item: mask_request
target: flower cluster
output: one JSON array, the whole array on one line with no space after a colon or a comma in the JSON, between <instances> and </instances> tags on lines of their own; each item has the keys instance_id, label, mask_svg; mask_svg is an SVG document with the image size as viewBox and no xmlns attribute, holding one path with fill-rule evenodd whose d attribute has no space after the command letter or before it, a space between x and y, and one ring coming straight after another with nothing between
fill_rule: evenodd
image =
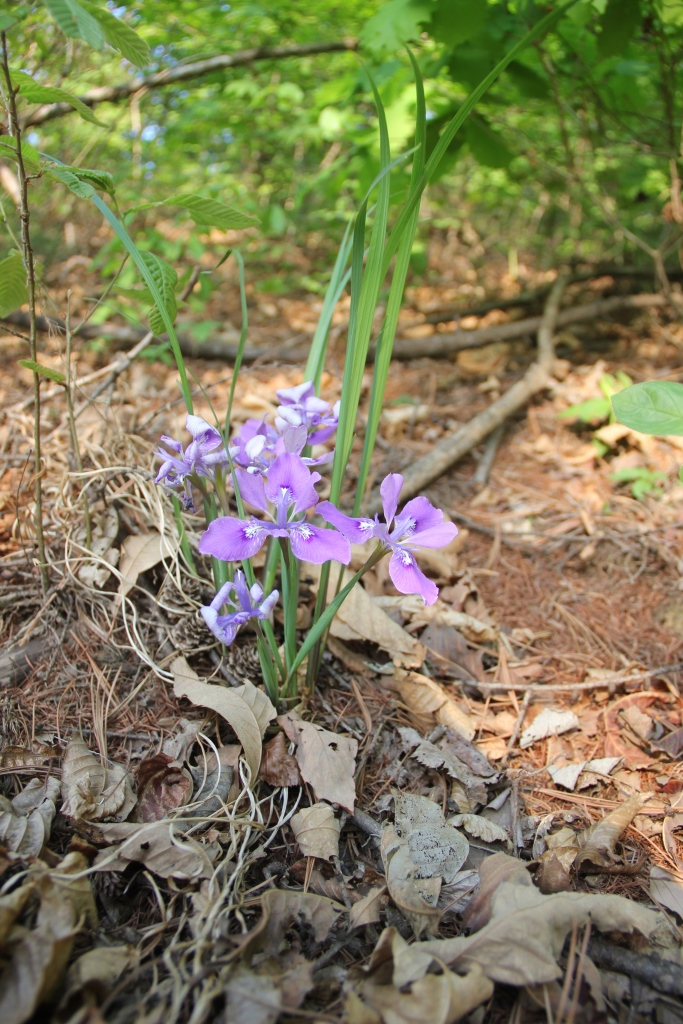
<instances>
[{"instance_id":1,"label":"flower cluster","mask_svg":"<svg viewBox=\"0 0 683 1024\"><path fill-rule=\"evenodd\" d=\"M374 540L380 553L391 553L388 572L399 593L420 594L428 605L435 603L439 590L417 565L414 549L445 547L458 531L424 496L412 499L398 512L403 477L399 474L388 474L381 486L384 520L347 516L329 501L320 501L314 485L322 478L312 467L332 460L334 452L315 458L303 455L307 446L328 441L336 430L340 403L333 406L316 397L312 381L298 386L276 392L279 403L274 427L264 420L250 419L226 449L221 434L198 416L188 416L186 425L193 439L186 449L168 436L161 439L171 452L160 449L155 453L163 462L155 481L174 488L184 486L186 507L192 507L191 483L203 489L207 481L216 483L217 469L230 476L243 501L259 513L242 516L224 515L212 520L199 540L199 551L224 562L241 562L254 556L272 536L282 543L286 556L317 564L333 560L347 566L351 559L351 545ZM280 596L275 589L266 597L259 583L249 588L243 572L237 569L233 579L220 588L211 604L200 610L209 629L226 645L232 644L239 628L249 620L267 620ZM324 528L311 523L309 514L319 514L328 525Z\"/></svg>"}]
</instances>

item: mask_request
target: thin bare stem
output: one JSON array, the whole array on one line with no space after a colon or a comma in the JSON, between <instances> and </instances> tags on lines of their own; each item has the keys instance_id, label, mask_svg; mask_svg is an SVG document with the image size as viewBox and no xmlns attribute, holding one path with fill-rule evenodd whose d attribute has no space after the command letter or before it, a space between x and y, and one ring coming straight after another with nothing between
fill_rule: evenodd
<instances>
[{"instance_id":1,"label":"thin bare stem","mask_svg":"<svg viewBox=\"0 0 683 1024\"><path fill-rule=\"evenodd\" d=\"M71 362L71 350L73 333L71 329L71 291L67 295L66 336L66 385L65 389L68 421L70 430L73 456L78 471L82 474L84 468L79 446L73 406ZM90 511L87 493L87 483L82 492L86 541L86 548L90 551L92 536Z\"/></svg>"},{"instance_id":2,"label":"thin bare stem","mask_svg":"<svg viewBox=\"0 0 683 1024\"><path fill-rule=\"evenodd\" d=\"M30 235L30 211L28 193L29 182L23 159L21 144L21 127L18 115L16 100L17 89L13 86L10 73L6 33L0 33L2 49L2 70L7 92L6 101L10 135L15 141L20 189L19 211L21 230L20 235L22 256L26 272L29 312L29 336L30 358L37 363L35 294L36 290L35 267ZM45 593L49 589L50 580L46 561L42 514L42 473L40 408L40 375L35 371L33 375L34 391L34 482L36 543L42 584Z\"/></svg>"}]
</instances>

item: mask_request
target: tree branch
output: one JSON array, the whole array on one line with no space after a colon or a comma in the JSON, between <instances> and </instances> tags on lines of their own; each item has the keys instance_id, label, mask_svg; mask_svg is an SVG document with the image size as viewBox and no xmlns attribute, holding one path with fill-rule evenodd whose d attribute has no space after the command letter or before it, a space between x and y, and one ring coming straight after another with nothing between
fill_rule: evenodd
<instances>
[{"instance_id":1,"label":"tree branch","mask_svg":"<svg viewBox=\"0 0 683 1024\"><path fill-rule=\"evenodd\" d=\"M103 102L118 103L143 89L150 90L204 76L231 68L250 64L264 60L277 60L333 52L356 51L359 44L357 39L345 38L334 42L322 42L289 46L255 47L230 54L225 54L163 70L150 75L114 85L94 88L78 97L84 104L91 108ZM51 120L73 112L73 108L67 103L55 103L40 106L23 120L24 127L43 124Z\"/></svg>"}]
</instances>

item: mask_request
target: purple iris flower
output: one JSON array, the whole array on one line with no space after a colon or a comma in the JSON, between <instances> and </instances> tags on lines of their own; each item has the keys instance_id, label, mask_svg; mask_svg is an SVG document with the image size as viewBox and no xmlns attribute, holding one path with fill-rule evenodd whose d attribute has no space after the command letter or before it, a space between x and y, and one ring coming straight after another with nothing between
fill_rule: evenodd
<instances>
[{"instance_id":1,"label":"purple iris flower","mask_svg":"<svg viewBox=\"0 0 683 1024\"><path fill-rule=\"evenodd\" d=\"M276 457L270 467L267 477L238 470L235 474L243 500L267 514L273 522L250 517L245 520L233 517L220 517L211 522L199 542L199 551L225 561L237 561L254 556L270 536L288 538L294 555L298 559L318 564L333 559L347 565L351 557L349 541L336 531L314 527L303 518L297 519L292 518L315 506L319 500L314 485L320 478L319 473L312 473L297 454L286 452ZM274 513L269 512L269 505L274 506Z\"/></svg>"},{"instance_id":2,"label":"purple iris flower","mask_svg":"<svg viewBox=\"0 0 683 1024\"><path fill-rule=\"evenodd\" d=\"M188 509L194 509L190 485L187 479L193 475L214 480L216 466L226 466L229 460L220 432L200 417L188 414L186 421L186 428L194 440L184 450L182 443L164 435L160 439L172 452L160 448L155 451L155 456L163 461L154 483L162 483L171 488L176 488L184 485L186 490L185 504Z\"/></svg>"},{"instance_id":3,"label":"purple iris flower","mask_svg":"<svg viewBox=\"0 0 683 1024\"><path fill-rule=\"evenodd\" d=\"M293 388L277 390L276 394L280 403L275 420L276 427L282 434L288 426L296 427L304 426L307 431L309 443L317 444L322 443L330 438L337 428L338 423L340 403L336 403L332 406L315 395L315 387L313 382L306 382Z\"/></svg>"},{"instance_id":4,"label":"purple iris flower","mask_svg":"<svg viewBox=\"0 0 683 1024\"><path fill-rule=\"evenodd\" d=\"M308 441L308 432L305 426L287 426L281 435L264 421L248 420L242 429L241 433L234 438L230 453L235 465L251 474L267 475L274 459L279 455L289 452L300 456ZM316 458L302 457L304 464L310 466L328 463L334 458L333 450Z\"/></svg>"},{"instance_id":5,"label":"purple iris flower","mask_svg":"<svg viewBox=\"0 0 683 1024\"><path fill-rule=\"evenodd\" d=\"M389 474L382 483L380 491L382 499L385 522L380 522L378 515L373 519L348 517L328 501L320 502L316 510L325 520L336 528L351 542L361 543L374 538L393 552L389 564L389 573L395 587L400 593L421 595L426 604L433 604L438 596L438 588L419 568L412 550L419 547L434 548L444 547L451 542L458 532L455 524L443 521L443 511L434 507L425 497L414 498L405 505L401 513L397 515L398 501L404 478L399 474Z\"/></svg>"},{"instance_id":6,"label":"purple iris flower","mask_svg":"<svg viewBox=\"0 0 683 1024\"><path fill-rule=\"evenodd\" d=\"M211 604L200 609L202 615L210 631L226 646L230 646L234 640L239 628L252 618L263 620L268 618L278 600L279 592L274 589L265 600L262 587L256 582L250 589L247 585L244 574L241 570L237 570L233 580L228 582L219 590ZM224 604L236 610L221 616L219 611Z\"/></svg>"}]
</instances>

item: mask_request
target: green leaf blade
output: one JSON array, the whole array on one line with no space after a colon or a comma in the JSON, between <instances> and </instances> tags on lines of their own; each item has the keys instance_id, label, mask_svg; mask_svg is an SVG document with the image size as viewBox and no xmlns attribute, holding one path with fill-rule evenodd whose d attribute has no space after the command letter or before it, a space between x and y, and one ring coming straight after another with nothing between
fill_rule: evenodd
<instances>
[{"instance_id":1,"label":"green leaf blade","mask_svg":"<svg viewBox=\"0 0 683 1024\"><path fill-rule=\"evenodd\" d=\"M164 306L167 315L173 323L177 314L177 303L174 289L178 279L177 274L173 267L160 257L150 252L140 252L140 256L151 276ZM151 330L156 334L161 334L167 329L162 312L156 303L149 312L149 321Z\"/></svg>"},{"instance_id":2,"label":"green leaf blade","mask_svg":"<svg viewBox=\"0 0 683 1024\"><path fill-rule=\"evenodd\" d=\"M13 85L20 89L21 96L29 102L41 104L65 103L71 106L85 120L100 127L107 127L104 123L98 120L87 105L66 90L51 86L44 86L38 83L29 75L25 73L19 73L12 76Z\"/></svg>"},{"instance_id":3,"label":"green leaf blade","mask_svg":"<svg viewBox=\"0 0 683 1024\"><path fill-rule=\"evenodd\" d=\"M127 60L137 68L143 69L149 64L151 57L149 46L124 20L115 16L105 9L101 8L90 2L83 2L82 6L99 24L105 41L116 50Z\"/></svg>"},{"instance_id":4,"label":"green leaf blade","mask_svg":"<svg viewBox=\"0 0 683 1024\"><path fill-rule=\"evenodd\" d=\"M20 255L15 253L0 261L0 318L8 315L28 300L25 269Z\"/></svg>"},{"instance_id":5,"label":"green leaf blade","mask_svg":"<svg viewBox=\"0 0 683 1024\"><path fill-rule=\"evenodd\" d=\"M43 0L48 12L61 30L67 37L72 38L82 39L96 50L102 50L104 43L104 34L98 20L76 0Z\"/></svg>"},{"instance_id":6,"label":"green leaf blade","mask_svg":"<svg viewBox=\"0 0 683 1024\"><path fill-rule=\"evenodd\" d=\"M635 384L612 397L612 404L617 420L627 426L642 433L666 436L683 436L683 384L665 381Z\"/></svg>"},{"instance_id":7,"label":"green leaf blade","mask_svg":"<svg viewBox=\"0 0 683 1024\"><path fill-rule=\"evenodd\" d=\"M64 374L57 370L39 363L34 360L28 359L19 360L19 365L59 385L65 386L66 382L66 378Z\"/></svg>"}]
</instances>

